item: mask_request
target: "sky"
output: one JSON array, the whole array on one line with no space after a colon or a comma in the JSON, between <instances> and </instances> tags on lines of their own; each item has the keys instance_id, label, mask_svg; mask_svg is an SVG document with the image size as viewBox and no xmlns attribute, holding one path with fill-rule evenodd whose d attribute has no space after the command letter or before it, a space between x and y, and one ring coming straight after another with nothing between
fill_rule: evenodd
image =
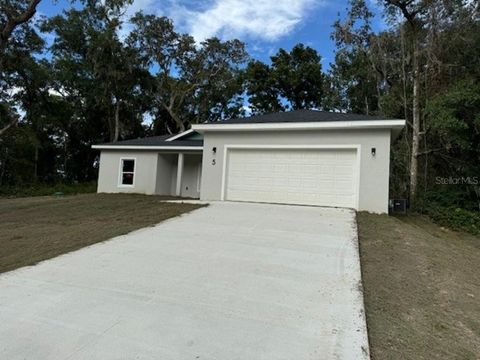
<instances>
[{"instance_id":1,"label":"sky","mask_svg":"<svg viewBox=\"0 0 480 360\"><path fill-rule=\"evenodd\" d=\"M133 4L129 6L126 13L127 17L141 10L145 13L149 13L172 18L178 30L191 34L198 42L215 35L223 40L237 38L246 43L248 52L252 57L268 63L271 55L275 54L280 47L289 50L296 44L300 42L316 49L322 57L322 64L324 69L328 69L329 65L334 59L334 44L330 37L333 22L340 17L346 16L347 0L206 0L202 1L188 0L134 0ZM39 14L49 16L57 14L72 6L69 0L42 0L38 9ZM380 30L384 25L381 15L377 14L373 24L375 30ZM379 12L375 0L368 0L369 5L375 13ZM129 27L127 22L123 31L128 32Z\"/></svg>"}]
</instances>

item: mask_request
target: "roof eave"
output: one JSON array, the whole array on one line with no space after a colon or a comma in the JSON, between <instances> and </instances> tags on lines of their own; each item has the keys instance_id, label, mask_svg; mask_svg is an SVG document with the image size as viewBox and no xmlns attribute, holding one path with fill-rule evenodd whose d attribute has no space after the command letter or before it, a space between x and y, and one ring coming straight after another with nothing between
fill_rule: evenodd
<instances>
[{"instance_id":1,"label":"roof eave","mask_svg":"<svg viewBox=\"0 0 480 360\"><path fill-rule=\"evenodd\" d=\"M137 145L91 145L92 149L109 150L149 150L153 151L158 150L183 151L202 151L204 146L159 146Z\"/></svg>"},{"instance_id":2,"label":"roof eave","mask_svg":"<svg viewBox=\"0 0 480 360\"><path fill-rule=\"evenodd\" d=\"M193 133L194 130L192 129L190 129L175 135L173 135L165 140L166 141L170 142L176 140L180 139L192 133Z\"/></svg>"},{"instance_id":3,"label":"roof eave","mask_svg":"<svg viewBox=\"0 0 480 360\"><path fill-rule=\"evenodd\" d=\"M256 131L281 130L320 130L343 129L368 129L381 128L400 129L405 126L405 120L399 119L387 119L385 120L367 120L345 121L311 122L299 122L277 123L264 123L224 124L220 123L214 124L198 124L192 125L192 129L200 133L207 131L228 131L251 130Z\"/></svg>"}]
</instances>

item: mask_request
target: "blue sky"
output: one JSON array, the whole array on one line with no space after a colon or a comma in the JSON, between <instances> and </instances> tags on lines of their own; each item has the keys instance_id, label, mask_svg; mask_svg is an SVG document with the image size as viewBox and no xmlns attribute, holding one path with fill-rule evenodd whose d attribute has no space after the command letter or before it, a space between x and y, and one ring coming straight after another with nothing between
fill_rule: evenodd
<instances>
[{"instance_id":1,"label":"blue sky","mask_svg":"<svg viewBox=\"0 0 480 360\"><path fill-rule=\"evenodd\" d=\"M334 44L330 37L333 22L340 16L344 16L347 8L347 0L212 0L203 1L183 0L135 0L127 11L127 16L141 10L147 13L169 16L173 19L177 27L183 32L187 32L193 35L197 41L213 36L217 36L225 40L236 37L246 43L249 54L255 58L268 62L270 55L274 54L280 48L290 49L297 43L301 42L316 49L323 58L324 69L328 68L328 64L334 60ZM68 0L42 0L39 7L39 13L48 16L56 14L72 6ZM373 25L377 30L383 27L382 17L378 14ZM372 10L376 12L375 0L369 0L369 4ZM124 31L129 31L127 25Z\"/></svg>"}]
</instances>

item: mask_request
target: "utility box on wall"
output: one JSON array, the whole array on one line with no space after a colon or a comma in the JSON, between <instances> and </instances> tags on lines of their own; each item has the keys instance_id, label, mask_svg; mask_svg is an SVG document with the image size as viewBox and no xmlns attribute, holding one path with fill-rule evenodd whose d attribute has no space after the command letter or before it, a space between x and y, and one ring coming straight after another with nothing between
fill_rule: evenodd
<instances>
[{"instance_id":1,"label":"utility box on wall","mask_svg":"<svg viewBox=\"0 0 480 360\"><path fill-rule=\"evenodd\" d=\"M407 200L405 199L390 199L389 202L389 214L404 214L404 216L407 212Z\"/></svg>"}]
</instances>

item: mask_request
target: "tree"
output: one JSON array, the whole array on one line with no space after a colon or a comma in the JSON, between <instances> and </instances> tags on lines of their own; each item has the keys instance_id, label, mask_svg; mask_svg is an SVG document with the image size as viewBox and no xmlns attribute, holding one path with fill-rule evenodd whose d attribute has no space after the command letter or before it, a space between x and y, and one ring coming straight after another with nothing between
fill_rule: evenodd
<instances>
[{"instance_id":1,"label":"tree","mask_svg":"<svg viewBox=\"0 0 480 360\"><path fill-rule=\"evenodd\" d=\"M30 21L31 18L35 15L37 7L41 0L31 0L26 2L21 0L5 0L0 3L0 61L3 56L3 53L7 45L15 30ZM1 68L1 60L0 62L0 70Z\"/></svg>"},{"instance_id":2,"label":"tree","mask_svg":"<svg viewBox=\"0 0 480 360\"><path fill-rule=\"evenodd\" d=\"M12 82L5 79L12 76L15 77L15 66L9 66L9 70L5 69L5 63L12 58L11 54L15 49L20 48L23 52L25 56L29 56L31 52L25 53L26 47L24 41L35 37L35 32L28 24L36 12L36 8L41 0L31 0L27 2L19 0L5 0L0 3L0 137L10 128L16 124L20 117L16 111L9 93L16 87ZM15 61L10 61L10 65L15 64ZM39 50L38 48L31 49L31 51Z\"/></svg>"},{"instance_id":3,"label":"tree","mask_svg":"<svg viewBox=\"0 0 480 360\"><path fill-rule=\"evenodd\" d=\"M277 54L271 57L274 80L280 96L288 102L290 108L294 110L312 108L321 108L322 104L323 86L324 76L322 72L321 59L316 50L302 44L296 44L289 53L281 48Z\"/></svg>"},{"instance_id":4,"label":"tree","mask_svg":"<svg viewBox=\"0 0 480 360\"><path fill-rule=\"evenodd\" d=\"M244 64L248 57L243 43L237 40L221 41L217 38L212 38L204 41L197 50L196 57L191 69L195 74L189 75L189 82L198 84L197 88L187 99L190 117L189 122L194 123L209 121L218 121L222 119L233 117L237 117L243 114L242 80L240 67Z\"/></svg>"},{"instance_id":5,"label":"tree","mask_svg":"<svg viewBox=\"0 0 480 360\"><path fill-rule=\"evenodd\" d=\"M477 176L480 172L480 84L471 80L464 80L451 85L447 90L435 96L430 102L425 110L425 115L429 120L429 130L437 141L435 150L442 154L442 160L446 168L450 169L452 173L460 174L463 176Z\"/></svg>"},{"instance_id":6,"label":"tree","mask_svg":"<svg viewBox=\"0 0 480 360\"><path fill-rule=\"evenodd\" d=\"M107 131L109 140L116 141L120 137L122 124L121 111L129 104L135 104L134 100L149 78L149 74L141 66L139 57L135 50L122 43L118 37L118 32L121 26L120 18L123 14L124 2L116 2L110 7L96 4L92 7L87 7L81 10L72 10L63 15L57 16L47 21L43 26L43 31L56 33L55 40L51 48L56 81L54 87L57 94L66 98L76 109L78 118L89 117L87 106L97 110L97 120L104 120L104 124Z\"/></svg>"},{"instance_id":7,"label":"tree","mask_svg":"<svg viewBox=\"0 0 480 360\"><path fill-rule=\"evenodd\" d=\"M386 77L381 65L384 56L375 56L373 49L377 42L371 26L371 21L373 14L368 8L364 0L351 0L349 9L346 18L343 22L338 19L333 26L334 30L331 36L336 45L335 62L331 67L330 78L335 90L332 94L336 99L330 101L333 107L339 109L346 109L355 113L374 114L380 111L380 100L382 93L382 83Z\"/></svg>"},{"instance_id":8,"label":"tree","mask_svg":"<svg viewBox=\"0 0 480 360\"><path fill-rule=\"evenodd\" d=\"M275 83L273 71L269 66L258 60L249 62L244 75L244 84L248 97L251 110L253 114L277 112L286 110L280 101L280 95Z\"/></svg>"},{"instance_id":9,"label":"tree","mask_svg":"<svg viewBox=\"0 0 480 360\"><path fill-rule=\"evenodd\" d=\"M146 84L149 80L150 74L140 66L140 59L135 49L125 45L118 39L117 30L117 19L107 21L107 28L102 32L96 34L89 49L88 57L91 61L94 77L98 80L97 89L102 95L98 99L102 106L108 109L108 117L107 122L111 141L115 142L119 140L122 125L127 125L121 119L121 114L122 108L134 105L137 97L141 96Z\"/></svg>"},{"instance_id":10,"label":"tree","mask_svg":"<svg viewBox=\"0 0 480 360\"><path fill-rule=\"evenodd\" d=\"M408 122L402 138L394 144L392 168L392 190L395 196L404 196L408 193L412 202L434 186L431 179L440 174L444 175L454 170L447 162L464 162L458 151L446 151L445 140L438 129L439 111L434 117L430 109L433 103L438 104L439 99L445 100L452 90L453 84L479 80L479 54L480 53L478 3L458 0L413 1L383 1L390 27L379 33L375 33L368 28L368 11L364 0L352 0L346 20L335 22L333 37L337 43L336 60L329 75L335 91L329 93L331 107L342 110L376 113L391 117L404 117ZM419 194L419 185L423 185L423 192ZM473 139L467 137L466 142L471 144ZM468 164L475 157L468 156ZM458 118L466 121L465 115Z\"/></svg>"},{"instance_id":11,"label":"tree","mask_svg":"<svg viewBox=\"0 0 480 360\"><path fill-rule=\"evenodd\" d=\"M254 113L261 113L279 111L290 109L296 110L301 109L322 108L325 77L322 71L321 58L315 50L302 44L296 44L289 53L282 48L271 59L272 64L270 66L257 61L250 62L245 73L245 86L249 99L250 105Z\"/></svg>"},{"instance_id":12,"label":"tree","mask_svg":"<svg viewBox=\"0 0 480 360\"><path fill-rule=\"evenodd\" d=\"M61 166L67 177L72 180L83 180L92 179L95 175L92 165L97 154L90 149L91 144L144 135L142 126L143 116L150 108L147 88L150 86L151 76L142 66L137 51L127 46L118 37L125 1L109 2L102 3L96 2L81 9L74 9L49 19L42 25L42 30L55 35L50 50L52 55L51 62L52 80L50 86L50 100L53 105L49 115L56 133L55 138L62 140L56 146L63 149Z\"/></svg>"},{"instance_id":13,"label":"tree","mask_svg":"<svg viewBox=\"0 0 480 360\"><path fill-rule=\"evenodd\" d=\"M209 100L201 93L209 93L222 99L223 107L228 107L228 103L234 92L229 85L234 84L239 73L240 66L245 62L247 57L243 43L237 40L232 40L223 42L216 38L208 39L197 45L191 36L175 31L173 23L169 18L138 13L131 19L135 27L128 39L130 46L135 47L142 57L146 68L155 68L156 88L154 95L157 113L164 111L169 115L171 123L167 121L167 132L184 131L194 120L191 115L199 115L205 120L207 104L197 103L194 99ZM229 91L224 92L227 86Z\"/></svg>"},{"instance_id":14,"label":"tree","mask_svg":"<svg viewBox=\"0 0 480 360\"><path fill-rule=\"evenodd\" d=\"M420 155L420 147L421 137L425 133L421 132L420 103L420 89L421 85L420 62L420 36L424 26L422 18L428 6L432 4L432 1L424 0L385 0L386 12L394 18L399 11L406 20L406 24L410 41L412 65L412 82L413 86L412 99L412 119L411 123L412 131L411 157L410 164L410 198L411 202L415 201L417 195L418 179L418 159Z\"/></svg>"}]
</instances>

